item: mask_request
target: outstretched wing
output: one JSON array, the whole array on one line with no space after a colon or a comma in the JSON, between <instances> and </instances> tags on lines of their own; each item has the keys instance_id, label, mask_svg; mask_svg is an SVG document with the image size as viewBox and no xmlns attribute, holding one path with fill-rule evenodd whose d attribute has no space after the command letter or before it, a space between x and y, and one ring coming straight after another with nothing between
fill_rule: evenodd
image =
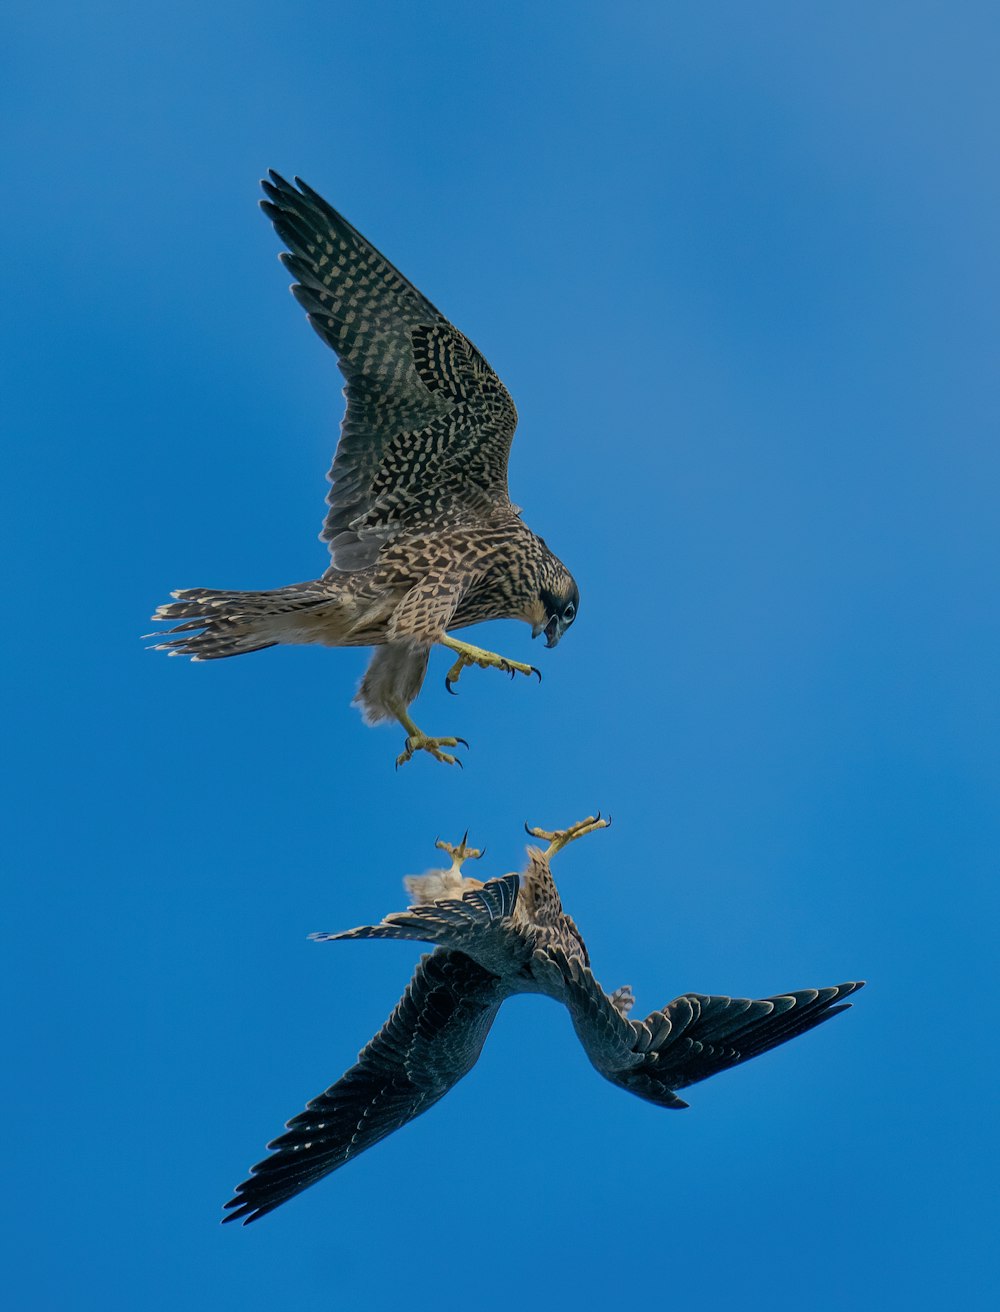
<instances>
[{"instance_id":1,"label":"outstretched wing","mask_svg":"<svg viewBox=\"0 0 1000 1312\"><path fill-rule=\"evenodd\" d=\"M682 1108L688 1105L674 1092L742 1063L820 1025L851 1005L842 1000L862 987L864 982L851 982L819 989L808 989L758 1000L696 994L683 995L641 1021L630 1021L620 1014L588 969L575 961L562 961L559 966L564 978L565 999L578 1035L595 1069L616 1085L663 1107Z\"/></svg>"},{"instance_id":2,"label":"outstretched wing","mask_svg":"<svg viewBox=\"0 0 1000 1312\"><path fill-rule=\"evenodd\" d=\"M615 1081L624 1088L654 1102L662 1102L665 1091L670 1095L665 1105L686 1106L672 1093L740 1064L794 1038L827 1021L852 1005L841 1000L864 986L861 980L822 988L801 990L760 1000L696 994L683 995L640 1022L631 1022L637 1037L635 1051L641 1058L638 1064Z\"/></svg>"},{"instance_id":3,"label":"outstretched wing","mask_svg":"<svg viewBox=\"0 0 1000 1312\"><path fill-rule=\"evenodd\" d=\"M335 568L353 570L371 563L382 543L404 528L476 522L511 509L507 491L507 461L517 419L512 399L484 358L367 240L299 178L294 187L273 171L261 184L268 198L260 203L290 251L281 258L298 281L291 289L320 336L336 352L346 383L347 410L330 474L329 510L321 537L329 543Z\"/></svg>"},{"instance_id":4,"label":"outstretched wing","mask_svg":"<svg viewBox=\"0 0 1000 1312\"><path fill-rule=\"evenodd\" d=\"M475 1064L502 1000L498 979L462 953L439 948L421 961L400 1002L378 1035L361 1051L357 1064L287 1124L286 1132L268 1145L273 1154L252 1167L250 1177L236 1188L225 1222L240 1219L246 1224L266 1214L431 1107Z\"/></svg>"}]
</instances>

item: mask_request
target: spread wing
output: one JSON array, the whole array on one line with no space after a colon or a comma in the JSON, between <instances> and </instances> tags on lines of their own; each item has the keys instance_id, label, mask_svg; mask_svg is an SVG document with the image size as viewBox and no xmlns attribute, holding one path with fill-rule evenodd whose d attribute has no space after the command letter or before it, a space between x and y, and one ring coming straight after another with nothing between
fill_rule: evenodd
<instances>
[{"instance_id":1,"label":"spread wing","mask_svg":"<svg viewBox=\"0 0 1000 1312\"><path fill-rule=\"evenodd\" d=\"M841 1000L863 987L863 982L851 982L819 989L807 989L759 1000L695 994L683 995L641 1021L629 1021L619 1012L586 966L564 958L558 965L564 979L565 997L576 1031L594 1067L612 1083L662 1107L682 1108L688 1105L674 1092L738 1065L820 1025L851 1005Z\"/></svg>"},{"instance_id":2,"label":"spread wing","mask_svg":"<svg viewBox=\"0 0 1000 1312\"><path fill-rule=\"evenodd\" d=\"M268 1145L273 1154L251 1168L250 1177L236 1188L225 1222L240 1219L246 1224L261 1217L431 1107L475 1064L502 1000L497 979L462 953L439 948L421 961L400 1002L380 1032L363 1048L356 1065L287 1124L286 1132Z\"/></svg>"},{"instance_id":3,"label":"spread wing","mask_svg":"<svg viewBox=\"0 0 1000 1312\"><path fill-rule=\"evenodd\" d=\"M262 185L268 199L260 203L289 250L281 259L297 280L292 290L316 331L335 352L346 381L347 408L330 474L329 510L321 536L329 545L336 569L361 569L374 559L382 543L404 528L440 527L489 519L499 512L514 513L507 494L507 460L518 416L508 392L476 348L397 270L339 214L298 178L293 186L272 171Z\"/></svg>"}]
</instances>

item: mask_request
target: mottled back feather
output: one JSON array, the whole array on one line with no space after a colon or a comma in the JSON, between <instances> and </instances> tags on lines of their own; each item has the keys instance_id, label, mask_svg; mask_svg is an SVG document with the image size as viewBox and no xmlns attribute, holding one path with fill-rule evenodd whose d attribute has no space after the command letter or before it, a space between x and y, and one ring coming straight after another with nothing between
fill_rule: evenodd
<instances>
[{"instance_id":1,"label":"mottled back feather","mask_svg":"<svg viewBox=\"0 0 1000 1312\"><path fill-rule=\"evenodd\" d=\"M297 281L292 290L318 334L335 352L346 381L347 408L330 474L329 510L322 534L338 570L356 570L370 566L383 543L402 531L487 522L516 515L507 493L507 461L518 417L510 396L481 354L419 291L346 220L298 178L294 187L274 172L262 184L268 199L260 203L290 251L281 258Z\"/></svg>"}]
</instances>

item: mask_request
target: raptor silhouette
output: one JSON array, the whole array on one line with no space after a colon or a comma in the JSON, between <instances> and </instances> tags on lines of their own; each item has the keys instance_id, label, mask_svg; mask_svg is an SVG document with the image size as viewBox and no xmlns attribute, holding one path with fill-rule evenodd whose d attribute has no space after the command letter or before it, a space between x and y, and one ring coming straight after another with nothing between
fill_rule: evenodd
<instances>
[{"instance_id":1,"label":"raptor silhouette","mask_svg":"<svg viewBox=\"0 0 1000 1312\"><path fill-rule=\"evenodd\" d=\"M550 860L566 844L609 823L597 815L561 831L528 830L532 836L548 842L547 850L529 847L524 872L482 882L461 875L462 861L482 855L466 845L436 844L452 856L452 866L404 881L415 903L406 911L389 915L381 923L336 934L313 934L317 940L388 938L434 943L434 951L422 958L405 993L382 1029L363 1049L356 1064L293 1119L228 1202L226 1221L258 1219L431 1107L475 1064L502 1002L517 993L540 993L563 1003L591 1063L610 1082L663 1108L686 1108L677 1091L738 1065L823 1023L851 1005L843 1000L863 986L862 981L796 991L757 1000L691 993L682 995L638 1022L628 1018L634 1000L628 986L607 994L592 974L587 948L572 918L564 912L551 872Z\"/></svg>"},{"instance_id":2,"label":"raptor silhouette","mask_svg":"<svg viewBox=\"0 0 1000 1312\"><path fill-rule=\"evenodd\" d=\"M532 666L457 640L451 631L490 619L520 618L553 648L578 615L580 590L567 568L523 522L508 493L507 464L518 416L508 392L478 350L342 216L298 178L293 186L273 171L262 184L266 197L260 204L288 249L280 258L297 281L291 288L316 332L335 352L346 383L347 408L329 478L328 511L321 536L330 550L330 567L316 580L263 591L182 590L153 614L156 620L177 621L157 645L173 654L207 661L256 651L281 643L375 647L356 697L369 724L396 719L408 734L397 766L422 750L448 765L461 763L448 749L467 742L455 736L431 737L418 728L407 710L421 689L433 645L448 647L455 658L445 681L450 691L466 666L495 667L511 675L540 673Z\"/></svg>"}]
</instances>

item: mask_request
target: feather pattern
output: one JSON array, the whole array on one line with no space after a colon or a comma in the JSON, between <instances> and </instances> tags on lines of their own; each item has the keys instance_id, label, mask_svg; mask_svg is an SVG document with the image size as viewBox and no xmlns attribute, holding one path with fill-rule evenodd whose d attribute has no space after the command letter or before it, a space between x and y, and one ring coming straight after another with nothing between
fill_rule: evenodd
<instances>
[{"instance_id":1,"label":"feather pattern","mask_svg":"<svg viewBox=\"0 0 1000 1312\"><path fill-rule=\"evenodd\" d=\"M416 901L407 911L389 914L379 924L313 937L320 940L403 939L436 944L434 951L421 960L407 990L383 1028L362 1051L356 1065L287 1124L286 1132L269 1145L273 1153L255 1166L227 1205L229 1220L254 1221L428 1109L474 1066L502 1001L516 993L537 992L563 1003L592 1065L613 1084L664 1108L688 1106L675 1092L750 1059L821 1024L852 1005L844 1000L863 985L860 981L754 999L687 993L636 1022L626 1018L632 995L626 987L608 995L592 973L579 929L562 908L546 853L530 848L524 873L481 882L460 876L459 865L405 881Z\"/></svg>"},{"instance_id":2,"label":"feather pattern","mask_svg":"<svg viewBox=\"0 0 1000 1312\"><path fill-rule=\"evenodd\" d=\"M520 619L555 647L579 611L579 591L568 569L522 521L508 494L506 469L517 418L511 397L480 353L371 243L305 183L272 172L264 182L263 210L287 248L281 259L296 280L292 291L319 335L334 352L345 379L346 410L329 477L328 510L322 534L331 560L321 579L268 590L184 589L155 611L154 619L175 622L156 646L173 654L211 661L283 644L390 647L386 656L375 655L356 697L369 724L394 719L407 728L407 744L399 764L421 749L450 764L457 759L439 748L465 739L433 739L415 730L406 710L420 691L427 665L427 651L452 631L489 619ZM532 666L481 653L501 669L532 673Z\"/></svg>"},{"instance_id":3,"label":"feather pattern","mask_svg":"<svg viewBox=\"0 0 1000 1312\"><path fill-rule=\"evenodd\" d=\"M479 352L369 241L299 178L293 185L273 171L262 184L267 198L261 205L288 249L282 263L297 280L291 289L315 330L336 354L346 382L347 409L330 475L329 510L322 534L338 569L354 569L372 563L381 544L402 530L514 517L507 490L507 462L518 416L508 392Z\"/></svg>"},{"instance_id":4,"label":"feather pattern","mask_svg":"<svg viewBox=\"0 0 1000 1312\"><path fill-rule=\"evenodd\" d=\"M423 958L403 996L383 1028L360 1053L357 1063L288 1123L284 1133L268 1145L273 1154L256 1165L226 1207L231 1211L226 1220L254 1221L331 1172L432 1106L474 1065L503 998L500 981L463 954L440 950Z\"/></svg>"}]
</instances>

